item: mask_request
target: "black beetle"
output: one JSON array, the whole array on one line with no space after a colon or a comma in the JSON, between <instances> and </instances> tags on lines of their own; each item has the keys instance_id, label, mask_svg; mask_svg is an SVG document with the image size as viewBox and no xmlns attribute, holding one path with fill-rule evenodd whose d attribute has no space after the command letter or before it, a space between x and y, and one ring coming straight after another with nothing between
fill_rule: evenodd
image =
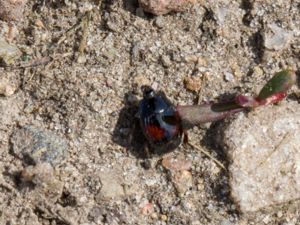
<instances>
[{"instance_id":1,"label":"black beetle","mask_svg":"<svg viewBox=\"0 0 300 225\"><path fill-rule=\"evenodd\" d=\"M164 153L169 152L173 150L179 146L181 142L183 131L181 124L181 120L177 112L176 108L168 99L163 92L155 92L151 87L145 86L142 88L143 92L143 98L140 103L139 108L140 125L144 134L149 143L151 148L157 153Z\"/></svg>"}]
</instances>

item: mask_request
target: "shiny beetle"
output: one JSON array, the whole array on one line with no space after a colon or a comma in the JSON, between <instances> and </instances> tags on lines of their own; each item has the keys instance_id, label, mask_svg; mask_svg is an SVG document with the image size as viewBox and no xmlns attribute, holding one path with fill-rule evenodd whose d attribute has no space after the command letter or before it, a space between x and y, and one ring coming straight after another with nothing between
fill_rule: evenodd
<instances>
[{"instance_id":1,"label":"shiny beetle","mask_svg":"<svg viewBox=\"0 0 300 225\"><path fill-rule=\"evenodd\" d=\"M174 106L167 98L163 92L156 92L151 88L145 85L142 90L143 90L143 98L141 102L139 107L140 125L144 134L150 145L154 150L160 153L163 153L171 151L176 148L180 145L183 131L181 125L181 121Z\"/></svg>"}]
</instances>

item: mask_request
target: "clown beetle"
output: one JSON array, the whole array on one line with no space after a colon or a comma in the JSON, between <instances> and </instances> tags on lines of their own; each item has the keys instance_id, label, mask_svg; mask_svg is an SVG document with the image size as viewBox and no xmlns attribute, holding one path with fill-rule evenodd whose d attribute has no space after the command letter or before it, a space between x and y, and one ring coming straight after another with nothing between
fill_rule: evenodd
<instances>
[{"instance_id":1,"label":"clown beetle","mask_svg":"<svg viewBox=\"0 0 300 225\"><path fill-rule=\"evenodd\" d=\"M140 125L142 129L144 135L148 141L151 147L154 152L162 154L173 150L179 146L181 142L183 131L181 124L181 121L176 109L163 92L155 92L151 87L147 86L142 87L143 94L143 98L140 103L139 108Z\"/></svg>"}]
</instances>

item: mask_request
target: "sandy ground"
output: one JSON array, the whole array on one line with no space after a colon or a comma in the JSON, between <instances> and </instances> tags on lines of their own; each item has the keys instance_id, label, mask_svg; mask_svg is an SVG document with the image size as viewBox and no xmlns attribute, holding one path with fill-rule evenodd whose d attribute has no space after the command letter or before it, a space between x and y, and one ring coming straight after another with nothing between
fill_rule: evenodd
<instances>
[{"instance_id":1,"label":"sandy ground","mask_svg":"<svg viewBox=\"0 0 300 225\"><path fill-rule=\"evenodd\" d=\"M11 97L0 97L0 224L44 224L194 224L300 224L300 211L297 203L282 206L248 215L242 214L230 198L227 173L199 151L185 145L180 146L176 151L169 153L168 157L184 159L191 163L187 180L176 181L170 171L162 165L162 158L167 156L154 155L147 163L142 159L144 141L136 125L136 104L141 97L140 85L147 84L166 93L174 104L194 104L198 102L224 100L236 93L255 93L277 71L288 66L299 70L300 34L300 0L253 1L243 0L239 1L219 0L200 1L183 13L173 13L158 17L143 12L135 0L95 1L28 1L24 19L16 25L17 32L12 43L16 44L23 54L14 67L0 67L0 74L19 87ZM51 131L68 143L67 155L52 170L49 164L35 165L14 153L15 131L28 125ZM190 141L204 148L224 164L228 165L221 146L215 144L215 127L220 127L220 123L200 126L189 131ZM191 76L206 80L200 94L185 88L184 79ZM1 22L1 34L6 35L8 23ZM86 45L82 53L80 45L86 36Z\"/></svg>"}]
</instances>

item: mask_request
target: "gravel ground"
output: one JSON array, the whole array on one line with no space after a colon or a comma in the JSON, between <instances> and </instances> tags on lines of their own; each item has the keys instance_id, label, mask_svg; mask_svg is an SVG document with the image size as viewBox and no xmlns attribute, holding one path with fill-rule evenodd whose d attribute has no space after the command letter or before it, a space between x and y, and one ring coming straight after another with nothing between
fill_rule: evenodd
<instances>
[{"instance_id":1,"label":"gravel ground","mask_svg":"<svg viewBox=\"0 0 300 225\"><path fill-rule=\"evenodd\" d=\"M141 97L140 86L146 84L164 91L174 104L193 104L198 102L224 100L237 93L255 93L277 71L288 66L299 72L300 44L300 0L257 1L247 0L236 1L224 0L198 1L184 12L158 16L154 16L143 11L135 0L87 1L52 0L48 1L29 1L26 6L23 19L13 25L13 29L9 29L9 23L0 20L0 36L10 39L22 52L22 56L11 66L0 67L0 74L12 87L14 93L0 97L0 191L0 224L50 224L220 224L300 224L299 203L295 202L267 210L246 214L240 212L229 196L228 174L210 159L189 146L183 145L168 155L154 155L148 162L144 160L143 139L136 125L136 103ZM224 164L228 165L222 146L215 146L216 129L220 129L223 122L196 127L189 132L190 141L204 148ZM19 129L31 126L29 134L35 148L34 156L18 141L27 140L26 136L18 137ZM187 89L183 81L189 77L205 79L200 92ZM68 154L57 158L57 148L47 145L55 136L60 143L68 143ZM181 161L183 169L175 169L166 162L166 156ZM290 99L299 101L299 90L293 89ZM48 158L45 163L37 163L39 156ZM50 166L52 158L56 160L54 169ZM17 142L18 154L14 151Z\"/></svg>"}]
</instances>

